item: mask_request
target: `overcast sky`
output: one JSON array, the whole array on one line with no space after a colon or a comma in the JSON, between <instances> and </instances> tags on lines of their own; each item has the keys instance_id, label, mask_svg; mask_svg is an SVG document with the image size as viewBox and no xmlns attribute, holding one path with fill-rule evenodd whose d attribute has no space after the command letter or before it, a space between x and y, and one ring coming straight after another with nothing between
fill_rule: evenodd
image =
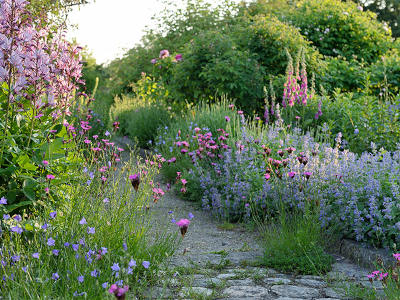
<instances>
[{"instance_id":1,"label":"overcast sky","mask_svg":"<svg viewBox=\"0 0 400 300\"><path fill-rule=\"evenodd\" d=\"M95 2L75 9L70 13L69 18L70 23L78 25L78 29L69 31L69 38L76 38L78 43L83 46L87 46L96 59L97 63L106 63L117 57L120 57L126 50L131 48L140 41L146 25L151 25L151 17L162 9L159 0L95 0ZM211 2L215 2L219 0L208 0ZM176 0L180 3L182 1Z\"/></svg>"}]
</instances>

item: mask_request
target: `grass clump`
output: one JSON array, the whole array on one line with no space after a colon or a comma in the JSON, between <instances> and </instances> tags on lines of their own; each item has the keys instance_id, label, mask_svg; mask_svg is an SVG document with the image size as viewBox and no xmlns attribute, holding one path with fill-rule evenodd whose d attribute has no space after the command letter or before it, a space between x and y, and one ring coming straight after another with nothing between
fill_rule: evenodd
<instances>
[{"instance_id":1,"label":"grass clump","mask_svg":"<svg viewBox=\"0 0 400 300\"><path fill-rule=\"evenodd\" d=\"M262 263L269 267L283 271L290 272L295 272L299 274L312 275L320 275L330 271L334 259L324 251L324 241L321 232L321 227L316 214L311 214L307 213L303 215L299 214L293 214L289 215L283 214L279 217L279 222L276 224L269 224L263 227L264 247L265 251Z\"/></svg>"}]
</instances>

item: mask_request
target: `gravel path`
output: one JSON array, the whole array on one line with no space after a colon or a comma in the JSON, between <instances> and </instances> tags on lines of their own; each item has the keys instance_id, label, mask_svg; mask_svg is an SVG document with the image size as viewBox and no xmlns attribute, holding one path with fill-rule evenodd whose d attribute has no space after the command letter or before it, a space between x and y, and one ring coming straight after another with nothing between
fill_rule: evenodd
<instances>
[{"instance_id":1,"label":"gravel path","mask_svg":"<svg viewBox=\"0 0 400 300\"><path fill-rule=\"evenodd\" d=\"M284 274L272 269L260 267L259 260L263 253L260 243L260 238L256 231L246 228L242 225L234 225L232 229L225 226L195 204L181 199L177 195L170 191L151 208L152 214L152 221L160 228L169 228L169 230L178 230L177 226L171 226L171 219L188 218L188 214L192 213L194 217L185 236L176 252L160 275L160 281L143 295L143 299L224 299L228 300L261 299L297 300L301 299L314 300L322 300L347 299L338 286L351 282L364 286L371 286L366 277L368 271L353 264L341 257L337 257L332 271L325 276L297 276L293 274ZM167 190L162 178L158 178L158 182L162 188ZM377 289L381 290L382 286L376 285Z\"/></svg>"}]
</instances>

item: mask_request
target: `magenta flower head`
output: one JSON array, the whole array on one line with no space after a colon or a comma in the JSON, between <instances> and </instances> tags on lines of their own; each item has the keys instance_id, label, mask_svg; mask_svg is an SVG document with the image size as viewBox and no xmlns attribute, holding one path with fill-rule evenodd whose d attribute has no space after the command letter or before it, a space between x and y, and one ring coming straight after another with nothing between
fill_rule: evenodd
<instances>
[{"instance_id":1,"label":"magenta flower head","mask_svg":"<svg viewBox=\"0 0 400 300\"><path fill-rule=\"evenodd\" d=\"M294 178L296 174L296 172L291 172L293 171L289 172L288 171L288 175L290 178Z\"/></svg>"},{"instance_id":2,"label":"magenta flower head","mask_svg":"<svg viewBox=\"0 0 400 300\"><path fill-rule=\"evenodd\" d=\"M165 49L160 51L160 56L158 56L162 59L163 59L170 56L169 51Z\"/></svg>"},{"instance_id":3,"label":"magenta flower head","mask_svg":"<svg viewBox=\"0 0 400 300\"><path fill-rule=\"evenodd\" d=\"M181 61L182 59L182 54L178 54L175 56L175 60L177 61Z\"/></svg>"},{"instance_id":4,"label":"magenta flower head","mask_svg":"<svg viewBox=\"0 0 400 300\"><path fill-rule=\"evenodd\" d=\"M51 174L49 174L45 177L49 180L55 179L55 176Z\"/></svg>"},{"instance_id":5,"label":"magenta flower head","mask_svg":"<svg viewBox=\"0 0 400 300\"><path fill-rule=\"evenodd\" d=\"M48 166L49 164L50 163L46 160L43 160L42 163L43 166Z\"/></svg>"},{"instance_id":6,"label":"magenta flower head","mask_svg":"<svg viewBox=\"0 0 400 300\"><path fill-rule=\"evenodd\" d=\"M230 117L229 116L225 116L226 123L227 122L231 121L230 120Z\"/></svg>"},{"instance_id":7,"label":"magenta flower head","mask_svg":"<svg viewBox=\"0 0 400 300\"><path fill-rule=\"evenodd\" d=\"M116 299L120 300L124 300L125 299L125 295L128 290L129 290L129 286L125 286L122 288L123 287L118 287L117 284L112 284L108 291L110 294L114 294L116 298Z\"/></svg>"},{"instance_id":8,"label":"magenta flower head","mask_svg":"<svg viewBox=\"0 0 400 300\"><path fill-rule=\"evenodd\" d=\"M304 172L304 176L308 179L311 177L312 173L310 172Z\"/></svg>"},{"instance_id":9,"label":"magenta flower head","mask_svg":"<svg viewBox=\"0 0 400 300\"><path fill-rule=\"evenodd\" d=\"M181 234L183 238L184 237L187 231L188 227L190 223L190 220L186 219L182 219L175 223L180 227Z\"/></svg>"},{"instance_id":10,"label":"magenta flower head","mask_svg":"<svg viewBox=\"0 0 400 300\"><path fill-rule=\"evenodd\" d=\"M134 174L129 176L129 181L130 179L131 183L135 190L136 191L138 190L140 182L140 177L138 173L136 173Z\"/></svg>"},{"instance_id":11,"label":"magenta flower head","mask_svg":"<svg viewBox=\"0 0 400 300\"><path fill-rule=\"evenodd\" d=\"M156 64L157 63L157 59L155 58L154 57L151 61L152 64Z\"/></svg>"}]
</instances>

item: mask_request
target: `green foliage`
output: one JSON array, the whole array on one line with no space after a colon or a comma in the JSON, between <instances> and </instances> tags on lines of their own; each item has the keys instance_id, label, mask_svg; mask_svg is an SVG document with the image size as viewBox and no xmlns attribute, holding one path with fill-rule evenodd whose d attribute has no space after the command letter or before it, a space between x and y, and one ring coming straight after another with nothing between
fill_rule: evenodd
<instances>
[{"instance_id":1,"label":"green foliage","mask_svg":"<svg viewBox=\"0 0 400 300\"><path fill-rule=\"evenodd\" d=\"M251 19L248 25L238 32L238 39L242 46L247 48L250 52L257 55L259 63L266 69L266 73L272 75L277 75L284 74L286 69L287 63L286 49L291 53L298 53L301 48L304 49L306 61L309 68L312 72L321 71L322 66L320 61L321 57L317 49L313 48L310 42L303 37L298 29L286 23L281 22L278 18L272 15L257 15Z\"/></svg>"},{"instance_id":2,"label":"green foliage","mask_svg":"<svg viewBox=\"0 0 400 300\"><path fill-rule=\"evenodd\" d=\"M349 91L359 91L363 89L367 81L368 74L368 70L365 65L365 63L354 59L347 60L346 58L339 56L337 57L326 57L325 60L327 63L327 69L326 73L319 76L317 76L317 80L325 89L331 93L336 89L339 89L344 92Z\"/></svg>"},{"instance_id":3,"label":"green foliage","mask_svg":"<svg viewBox=\"0 0 400 300\"><path fill-rule=\"evenodd\" d=\"M171 80L170 88L172 93L177 93L180 98L190 101L205 99L214 99L226 95L228 98L235 99L238 106L250 113L260 108L259 100L262 98L263 94L262 90L265 73L264 68L260 66L256 59L255 55L251 54L248 50L240 50L234 41L234 37L214 31L208 31L194 38L183 52L183 61L178 64Z\"/></svg>"},{"instance_id":4,"label":"green foliage","mask_svg":"<svg viewBox=\"0 0 400 300\"><path fill-rule=\"evenodd\" d=\"M341 93L337 91L332 97L326 95L318 96L296 112L289 112L295 108L289 108L283 111L283 116L286 122L294 122L293 117L295 114L301 116L300 122L295 123L306 131L312 128L318 128L326 132L322 135L334 145L334 138L341 131L344 141L343 146L357 153L361 153L367 150L371 150L371 141L375 144L377 149L383 147L387 150L393 151L397 149L397 145L400 138L400 99L393 102L385 101L383 97L370 96L366 95L359 95L352 93ZM321 102L322 114L316 121L314 116L318 109L319 102Z\"/></svg>"},{"instance_id":5,"label":"green foliage","mask_svg":"<svg viewBox=\"0 0 400 300\"><path fill-rule=\"evenodd\" d=\"M318 219L318 215L309 212L304 215L297 214L289 216L285 214L281 215L277 224L268 224L263 226L264 250L263 264L269 267L287 272L294 272L300 274L308 274L319 275L324 274L331 270L333 259L331 256L325 253L324 248L325 244Z\"/></svg>"},{"instance_id":6,"label":"green foliage","mask_svg":"<svg viewBox=\"0 0 400 300\"><path fill-rule=\"evenodd\" d=\"M121 130L121 134L126 135L137 141L139 147L147 148L155 138L158 129L169 124L171 120L171 116L167 109L162 105L148 102L141 98L123 95L120 99L116 98L110 112L113 120L116 120L120 122Z\"/></svg>"},{"instance_id":7,"label":"green foliage","mask_svg":"<svg viewBox=\"0 0 400 300\"><path fill-rule=\"evenodd\" d=\"M368 62L374 62L389 49L391 41L391 29L376 20L376 15L369 11L362 11L358 8L356 3L350 1L346 2L335 0L303 0L296 2L296 9L290 11L288 17L293 25L300 28L302 33L317 47L322 54L330 56L336 56L341 55L349 60L353 58L362 59Z\"/></svg>"}]
</instances>

